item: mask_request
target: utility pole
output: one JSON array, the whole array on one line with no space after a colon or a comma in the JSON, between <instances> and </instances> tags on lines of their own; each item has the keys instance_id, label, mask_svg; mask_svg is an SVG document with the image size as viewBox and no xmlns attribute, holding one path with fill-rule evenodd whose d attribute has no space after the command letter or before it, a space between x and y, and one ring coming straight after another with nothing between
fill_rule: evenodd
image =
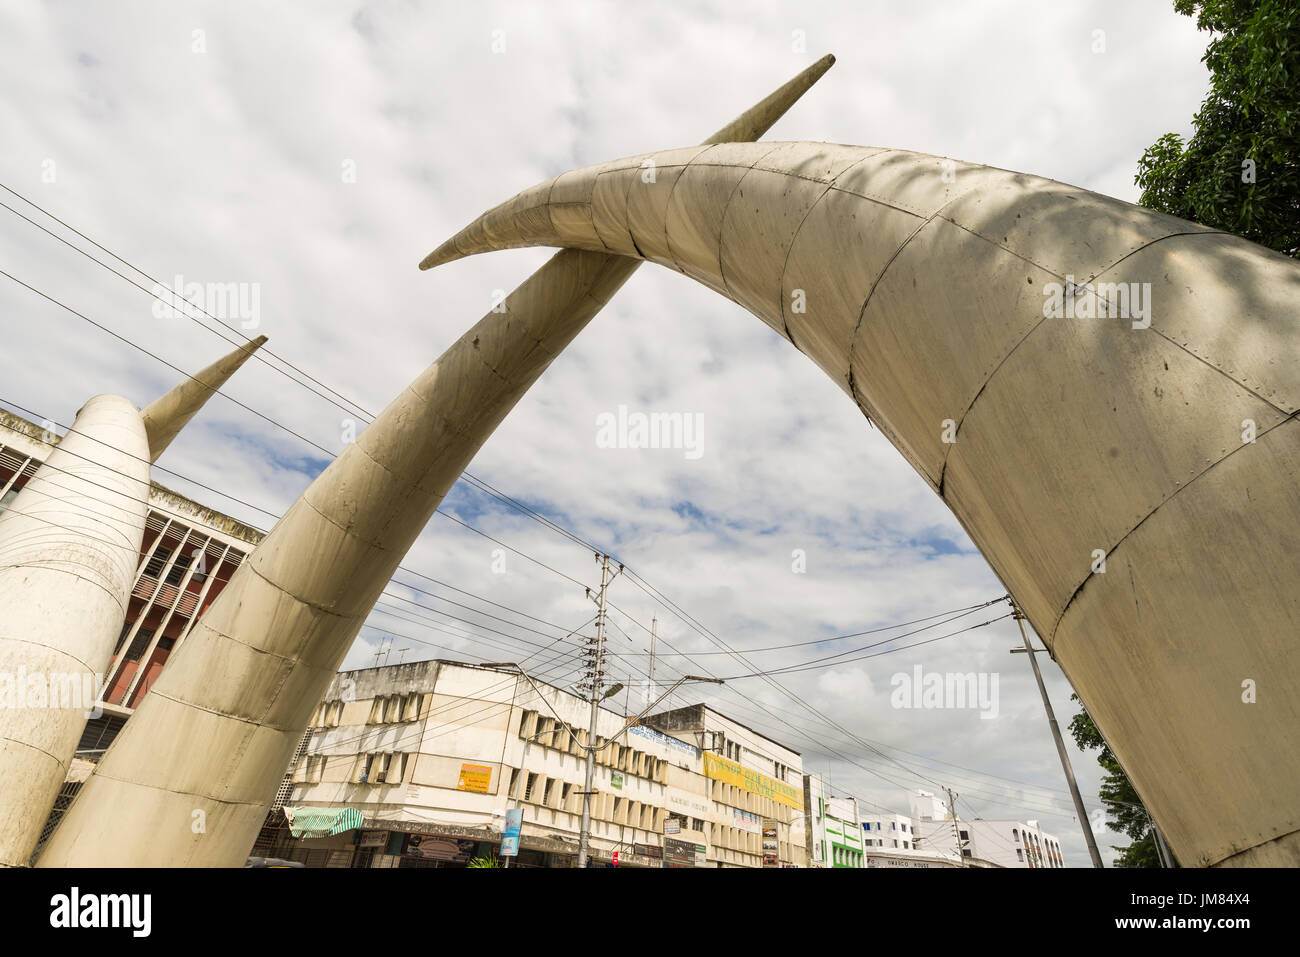
<instances>
[{"instance_id":1,"label":"utility pole","mask_svg":"<svg viewBox=\"0 0 1300 957\"><path fill-rule=\"evenodd\" d=\"M1012 600L1013 614L1019 626L1025 649L1012 649L1012 653L1024 653L1028 654L1039 689L1052 733L1084 837L1094 868L1104 867L1083 803L1057 721L1055 717L1035 655L1039 651L1047 649L1033 649L1024 625L1025 616Z\"/></svg>"},{"instance_id":2,"label":"utility pole","mask_svg":"<svg viewBox=\"0 0 1300 957\"><path fill-rule=\"evenodd\" d=\"M657 617L652 616L650 650L649 648L648 685L648 696L654 696L654 689L653 680L655 660L655 646L657 635Z\"/></svg>"},{"instance_id":3,"label":"utility pole","mask_svg":"<svg viewBox=\"0 0 1300 957\"><path fill-rule=\"evenodd\" d=\"M1161 833L1154 820L1148 812L1147 816L1151 827L1152 832L1158 859L1162 868L1167 868L1172 867L1172 857Z\"/></svg>"},{"instance_id":4,"label":"utility pole","mask_svg":"<svg viewBox=\"0 0 1300 957\"><path fill-rule=\"evenodd\" d=\"M590 669L587 673L590 680L590 711L585 776L577 868L587 867L590 840L591 802L594 777L597 728L603 672L603 656L606 621L606 591L611 580L609 555L596 556L601 561L602 573L601 584L597 600L598 610L594 652L587 652ZM623 570L621 565L615 576Z\"/></svg>"},{"instance_id":5,"label":"utility pole","mask_svg":"<svg viewBox=\"0 0 1300 957\"><path fill-rule=\"evenodd\" d=\"M961 867L967 867L962 841L960 835L960 829L955 806L956 796L951 788L944 788L949 798L948 802L950 815L953 825L954 836L957 852Z\"/></svg>"}]
</instances>

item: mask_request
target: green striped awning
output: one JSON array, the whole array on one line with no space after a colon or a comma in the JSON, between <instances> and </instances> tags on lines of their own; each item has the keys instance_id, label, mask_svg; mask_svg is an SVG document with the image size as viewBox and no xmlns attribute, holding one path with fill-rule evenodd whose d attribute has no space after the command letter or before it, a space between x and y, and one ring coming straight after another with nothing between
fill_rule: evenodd
<instances>
[{"instance_id":1,"label":"green striped awning","mask_svg":"<svg viewBox=\"0 0 1300 957\"><path fill-rule=\"evenodd\" d=\"M290 808L286 806L283 810L290 825L290 832L294 838L330 836L363 826L363 816L360 810L352 808L310 807Z\"/></svg>"}]
</instances>

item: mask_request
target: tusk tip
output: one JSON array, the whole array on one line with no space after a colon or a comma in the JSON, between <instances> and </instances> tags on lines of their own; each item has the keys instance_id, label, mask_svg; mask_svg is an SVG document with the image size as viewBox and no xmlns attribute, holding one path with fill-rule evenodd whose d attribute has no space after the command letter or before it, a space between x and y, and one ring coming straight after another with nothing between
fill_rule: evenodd
<instances>
[{"instance_id":1,"label":"tusk tip","mask_svg":"<svg viewBox=\"0 0 1300 957\"><path fill-rule=\"evenodd\" d=\"M423 271L463 258L463 254L455 247L454 239L443 244L425 257L419 264L419 269Z\"/></svg>"}]
</instances>

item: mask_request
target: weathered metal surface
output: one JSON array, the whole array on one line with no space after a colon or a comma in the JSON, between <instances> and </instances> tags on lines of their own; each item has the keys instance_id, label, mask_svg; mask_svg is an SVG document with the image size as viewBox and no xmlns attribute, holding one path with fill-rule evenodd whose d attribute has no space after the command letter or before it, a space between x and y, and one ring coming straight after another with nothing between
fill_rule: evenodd
<instances>
[{"instance_id":1,"label":"weathered metal surface","mask_svg":"<svg viewBox=\"0 0 1300 957\"><path fill-rule=\"evenodd\" d=\"M260 336L195 374L142 410L141 414L148 438L151 462L156 460L207 401L267 340L267 336Z\"/></svg>"},{"instance_id":2,"label":"weathered metal surface","mask_svg":"<svg viewBox=\"0 0 1300 957\"><path fill-rule=\"evenodd\" d=\"M659 186L629 180L625 202L586 202L586 186L633 164L627 160L563 174L564 222L590 222L590 228L546 228L554 187L537 187L485 215L497 225L491 238L474 224L425 258L422 268L510 245L562 245L628 255L625 234L636 240L632 254L683 272L740 303L803 350L845 390L946 502L1054 652L1182 862L1204 864L1300 863L1300 657L1295 650L1300 626L1300 264L1239 238L1050 180L897 150L793 143L676 150L633 158L636 166L658 168Z\"/></svg>"},{"instance_id":3,"label":"weathered metal surface","mask_svg":"<svg viewBox=\"0 0 1300 957\"><path fill-rule=\"evenodd\" d=\"M122 628L137 568L148 508L150 464L261 341L216 363L179 385L141 412L125 398L109 395L92 398L79 412L72 426L0 518L0 782L0 866L26 866L75 751L79 736L102 691L100 685Z\"/></svg>"}]
</instances>

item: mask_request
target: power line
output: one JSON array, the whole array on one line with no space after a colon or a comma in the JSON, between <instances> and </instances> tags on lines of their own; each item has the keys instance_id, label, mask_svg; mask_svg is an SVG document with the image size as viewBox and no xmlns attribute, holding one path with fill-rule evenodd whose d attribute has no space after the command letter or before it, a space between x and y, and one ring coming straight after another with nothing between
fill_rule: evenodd
<instances>
[{"instance_id":1,"label":"power line","mask_svg":"<svg viewBox=\"0 0 1300 957\"><path fill-rule=\"evenodd\" d=\"M558 534L560 534L575 544L581 544L593 550L598 550L593 546L586 542L575 534L571 532L527 506L505 495L486 483L469 476L470 480L469 484L476 488L489 494L501 501L505 502L515 508L522 513L532 518ZM152 353L128 339L99 324L55 299L27 284L7 273L0 271L0 275L4 275L19 284L43 297L89 322L99 328L105 331L124 342L137 348L159 361L174 369L176 368ZM38 206L7 187L3 187L7 190L19 198L28 203L41 212L62 225L76 233L80 236L93 244L97 247L106 252L138 273L155 282L156 285L160 285L170 289L166 284L160 283L155 279L153 277L134 266L115 253L91 239L83 233L70 226L62 220L59 219ZM530 557L496 540L475 528L446 513L439 511L439 513L463 525L470 530L475 532L504 547L509 548L519 554L531 561L533 561L556 574L566 578L572 582L579 584L583 584L575 579L573 579L561 572L542 562L538 562ZM6 208L13 212L21 218L46 232L50 235L76 250L102 266L127 281L140 288L138 283L135 283L125 276L81 250L60 237L57 236L48 230L14 210L10 207L6 206ZM288 432L303 441L324 452L328 455L332 455L332 452L291 430L267 416L253 409L238 402L237 400L231 399L232 401L262 418L274 425ZM751 676L762 677L767 681L772 684L788 696L791 696L787 689L775 682L770 673L759 672L755 671ZM744 661L743 657L723 643L721 643L721 647L728 648L724 653L731 655L739 660ZM822 714L799 700L800 705L804 707L820 717L826 721L830 721ZM287 365L304 375L308 375L306 373L284 360L272 353L269 354L285 363ZM668 605L671 606L677 616L681 617L685 614L681 609L669 602ZM328 396L323 396L322 394L311 389L303 383L296 380L292 380L312 391L317 395L325 398L329 401L333 402L333 400L328 399ZM214 316L197 306L194 308L199 308L199 311L203 312L215 321L221 323L221 321ZM344 401L347 401L358 409L362 409L364 411L361 406L350 400L344 399ZM334 390L330 389L330 391L341 398L345 398L342 395ZM691 625L698 631L697 623L693 623L695 619L689 619L693 624ZM786 671L799 670L804 670L802 669L785 669L778 673L785 673ZM652 588L644 579L640 579L641 583ZM287 374L282 371L284 370L276 369L291 379L293 378ZM658 593L660 598L667 601L666 597L661 594L663 593ZM193 317L188 317L192 319L202 327L202 323L198 323L198 320ZM897 763L906 770L911 771L899 762L894 762ZM313 379L317 383L328 389L329 387L325 386L317 380ZM339 405L340 408L344 408L344 411L351 414L351 411ZM148 290L144 290L152 296L154 296L153 292ZM277 368L267 363L266 364L272 368ZM844 733L850 733L841 728ZM335 406L339 404L334 401ZM688 616L682 620L687 620ZM745 664L750 664L746 660ZM853 661L858 659L849 659ZM712 637L716 639L716 635ZM906 646L908 647L915 647L914 646ZM189 300L185 300L184 301L189 302ZM856 736L853 737L857 740ZM207 328L205 325L203 328ZM210 329L208 330L216 332ZM797 697L795 700L798 701Z\"/></svg>"},{"instance_id":2,"label":"power line","mask_svg":"<svg viewBox=\"0 0 1300 957\"><path fill-rule=\"evenodd\" d=\"M972 631L1011 617L1011 613L968 626L953 632L910 644L869 654L846 658L832 664L843 664L886 655L932 643ZM827 659L818 659L811 663L732 676L725 679L729 681L752 677L763 677L780 674L787 674L819 669L831 666ZM870 649L905 636L865 646Z\"/></svg>"}]
</instances>

